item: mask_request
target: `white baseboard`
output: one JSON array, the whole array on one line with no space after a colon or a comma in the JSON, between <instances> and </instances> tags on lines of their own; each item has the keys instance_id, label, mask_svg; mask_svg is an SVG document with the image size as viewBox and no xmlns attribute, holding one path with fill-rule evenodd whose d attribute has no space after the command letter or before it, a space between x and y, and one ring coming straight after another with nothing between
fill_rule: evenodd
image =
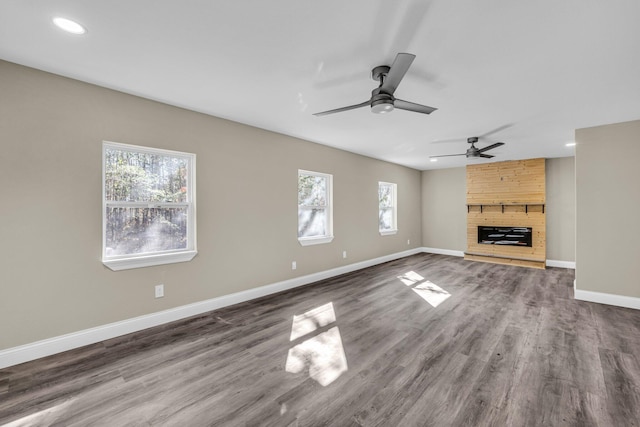
<instances>
[{"instance_id":1,"label":"white baseboard","mask_svg":"<svg viewBox=\"0 0 640 427\"><path fill-rule=\"evenodd\" d=\"M453 250L436 248L422 247L422 252L429 253L444 255L454 256L459 257L464 257L464 251Z\"/></svg>"},{"instance_id":2,"label":"white baseboard","mask_svg":"<svg viewBox=\"0 0 640 427\"><path fill-rule=\"evenodd\" d=\"M577 264L573 261L548 260L546 260L546 266L551 267L555 267L571 269L575 269Z\"/></svg>"},{"instance_id":3,"label":"white baseboard","mask_svg":"<svg viewBox=\"0 0 640 427\"><path fill-rule=\"evenodd\" d=\"M592 302L640 310L640 298L597 292L575 289L575 281L574 284L574 298L577 300Z\"/></svg>"},{"instance_id":4,"label":"white baseboard","mask_svg":"<svg viewBox=\"0 0 640 427\"><path fill-rule=\"evenodd\" d=\"M170 309L100 326L51 338L4 350L0 350L0 369L102 341L203 313L315 282L375 265L423 252L423 248L413 249L339 267L235 293Z\"/></svg>"},{"instance_id":5,"label":"white baseboard","mask_svg":"<svg viewBox=\"0 0 640 427\"><path fill-rule=\"evenodd\" d=\"M445 255L460 257L464 257L464 251L461 251L445 249L422 247L422 251L427 253L431 253ZM575 262L570 261L550 260L546 260L546 265L550 267L557 267L562 268L575 269Z\"/></svg>"}]
</instances>

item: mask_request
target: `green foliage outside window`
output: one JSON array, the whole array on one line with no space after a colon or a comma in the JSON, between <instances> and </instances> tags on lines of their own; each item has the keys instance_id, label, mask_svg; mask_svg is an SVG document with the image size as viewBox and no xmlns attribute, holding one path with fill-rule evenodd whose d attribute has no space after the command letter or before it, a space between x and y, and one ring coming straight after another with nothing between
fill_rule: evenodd
<instances>
[{"instance_id":1,"label":"green foliage outside window","mask_svg":"<svg viewBox=\"0 0 640 427\"><path fill-rule=\"evenodd\" d=\"M113 256L161 252L187 248L188 190L187 173L188 159L182 157L131 151L109 147L105 148L105 193L106 209L105 252L107 256Z\"/></svg>"}]
</instances>

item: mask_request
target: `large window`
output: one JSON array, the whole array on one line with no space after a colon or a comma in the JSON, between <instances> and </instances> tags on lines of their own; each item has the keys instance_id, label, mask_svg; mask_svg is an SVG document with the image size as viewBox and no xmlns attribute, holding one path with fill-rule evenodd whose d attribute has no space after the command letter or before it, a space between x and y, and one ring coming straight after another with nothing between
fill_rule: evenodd
<instances>
[{"instance_id":1,"label":"large window","mask_svg":"<svg viewBox=\"0 0 640 427\"><path fill-rule=\"evenodd\" d=\"M195 211L195 155L191 154L108 142L103 142L103 264L114 270L188 261L196 255Z\"/></svg>"},{"instance_id":2,"label":"large window","mask_svg":"<svg viewBox=\"0 0 640 427\"><path fill-rule=\"evenodd\" d=\"M332 175L321 173L299 170L298 173L298 240L303 246L315 244L326 243L333 241L332 218Z\"/></svg>"},{"instance_id":3,"label":"large window","mask_svg":"<svg viewBox=\"0 0 640 427\"><path fill-rule=\"evenodd\" d=\"M381 235L397 234L397 184L384 182L379 182L379 231Z\"/></svg>"}]
</instances>

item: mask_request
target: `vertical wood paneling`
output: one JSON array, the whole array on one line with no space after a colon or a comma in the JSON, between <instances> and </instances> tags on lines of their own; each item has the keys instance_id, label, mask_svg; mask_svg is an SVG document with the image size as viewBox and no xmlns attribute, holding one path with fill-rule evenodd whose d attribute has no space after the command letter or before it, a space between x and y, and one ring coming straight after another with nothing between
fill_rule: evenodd
<instances>
[{"instance_id":1,"label":"vertical wood paneling","mask_svg":"<svg viewBox=\"0 0 640 427\"><path fill-rule=\"evenodd\" d=\"M467 217L467 253L473 254L473 260L514 264L543 267L546 259L546 216L541 205L545 203L545 159L529 159L467 166L467 204L470 205ZM477 226L529 227L533 228L532 247L526 247L478 244ZM490 257L477 256L484 254ZM525 204L539 204L527 206Z\"/></svg>"}]
</instances>

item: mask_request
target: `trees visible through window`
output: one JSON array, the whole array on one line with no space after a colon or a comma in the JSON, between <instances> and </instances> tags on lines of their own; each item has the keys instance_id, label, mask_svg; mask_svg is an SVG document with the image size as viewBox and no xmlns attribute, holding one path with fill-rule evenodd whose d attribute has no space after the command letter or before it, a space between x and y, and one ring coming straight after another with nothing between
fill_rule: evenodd
<instances>
[{"instance_id":1,"label":"trees visible through window","mask_svg":"<svg viewBox=\"0 0 640 427\"><path fill-rule=\"evenodd\" d=\"M186 153L105 142L103 146L104 166L103 261L110 267L131 268L141 266L190 260L195 254L195 172L195 155ZM132 259L137 260L132 266L119 261ZM139 266L141 258L146 261ZM109 261L115 261L110 266Z\"/></svg>"},{"instance_id":2,"label":"trees visible through window","mask_svg":"<svg viewBox=\"0 0 640 427\"><path fill-rule=\"evenodd\" d=\"M330 242L333 238L332 227L332 175L321 173L299 170L298 177L298 238L301 244L305 245Z\"/></svg>"},{"instance_id":3,"label":"trees visible through window","mask_svg":"<svg viewBox=\"0 0 640 427\"><path fill-rule=\"evenodd\" d=\"M397 185L393 183L379 182L379 232L382 234L395 234L397 231Z\"/></svg>"}]
</instances>

